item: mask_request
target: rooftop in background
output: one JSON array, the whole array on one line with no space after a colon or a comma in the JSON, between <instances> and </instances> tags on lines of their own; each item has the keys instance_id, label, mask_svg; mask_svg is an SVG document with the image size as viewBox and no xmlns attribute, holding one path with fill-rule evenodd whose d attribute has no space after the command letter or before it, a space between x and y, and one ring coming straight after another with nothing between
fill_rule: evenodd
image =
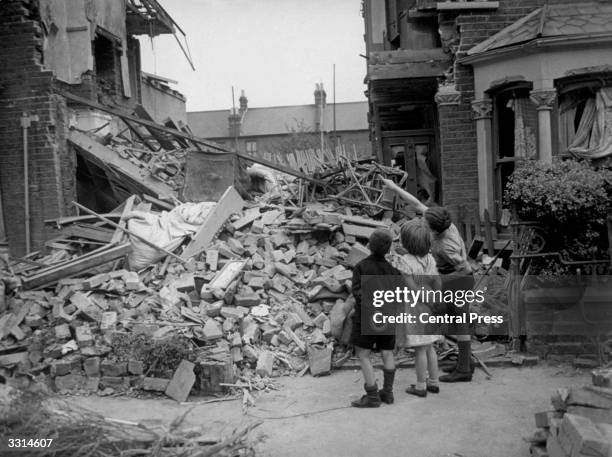
<instances>
[{"instance_id":1,"label":"rooftop in background","mask_svg":"<svg viewBox=\"0 0 612 457\"><path fill-rule=\"evenodd\" d=\"M612 36L612 4L596 2L573 5L568 4L560 5L545 5L497 33L468 51L468 55L472 56L495 50L528 43L535 40L550 40L558 38L572 39L587 38L595 38L605 36Z\"/></svg>"},{"instance_id":2,"label":"rooftop in background","mask_svg":"<svg viewBox=\"0 0 612 457\"><path fill-rule=\"evenodd\" d=\"M240 137L270 135L280 135L289 133L293 129L297 129L301 126L313 131L317 131L317 112L319 108L314 104L308 105L280 106L272 107L248 108L243 115ZM188 112L188 123L195 136L212 139L229 137L228 120L232 110L217 110L215 111L206 111ZM367 102L336 103L336 131L343 131L368 130L367 112L369 107ZM333 104L326 104L323 110L322 130L328 132L333 130Z\"/></svg>"}]
</instances>

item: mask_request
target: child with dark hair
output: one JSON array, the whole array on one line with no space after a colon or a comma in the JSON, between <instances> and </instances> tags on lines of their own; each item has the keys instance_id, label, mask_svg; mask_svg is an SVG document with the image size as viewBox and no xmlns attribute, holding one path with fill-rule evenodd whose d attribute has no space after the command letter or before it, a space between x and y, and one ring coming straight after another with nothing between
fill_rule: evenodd
<instances>
[{"instance_id":1,"label":"child with dark hair","mask_svg":"<svg viewBox=\"0 0 612 457\"><path fill-rule=\"evenodd\" d=\"M417 289L423 288L433 290L439 289L441 284L434 259L430 253L431 239L430 229L425 221L419 217L402 224L400 234L401 244L408 253L403 255L394 254L389 256L390 263L403 274L408 276L407 281L410 286ZM398 341L398 346L412 347L415 351L415 363L417 382L406 389L407 393L421 397L425 397L428 391L432 393L439 393L438 376L438 364L437 355L433 343L441 339L441 335L423 334L423 326L417 327L413 324L407 324L401 333L401 337ZM426 312L424 304L418 302L411 311ZM410 303L405 306L410 307ZM406 312L411 312L407 308Z\"/></svg>"},{"instance_id":2,"label":"child with dark hair","mask_svg":"<svg viewBox=\"0 0 612 457\"><path fill-rule=\"evenodd\" d=\"M457 228L452 222L448 210L442 207L429 207L420 202L417 198L402 189L389 179L383 179L385 186L393 191L401 198L415 207L416 211L422 213L432 232L431 252L441 277L443 291L471 290L474 286L473 271L467 259L467 254L464 242ZM457 335L458 349L458 359L456 365L449 374L440 377L440 382L468 382L472 380L473 366L471 360L471 337L469 324L457 324L449 328L449 333ZM469 313L469 303L460 308L451 303L446 311L450 314Z\"/></svg>"},{"instance_id":3,"label":"child with dark hair","mask_svg":"<svg viewBox=\"0 0 612 457\"><path fill-rule=\"evenodd\" d=\"M471 273L471 267L467 260L467 255L465 245L455 225L452 224L450 215L447 209L443 207L433 207L427 209L424 213L424 217L433 233L432 246L432 254L436 261L438 269L441 274L445 274L467 272Z\"/></svg>"},{"instance_id":4,"label":"child with dark hair","mask_svg":"<svg viewBox=\"0 0 612 457\"><path fill-rule=\"evenodd\" d=\"M394 401L393 392L393 385L395 373L395 363L393 352L395 345L395 335L364 335L361 328L362 302L362 276L400 275L399 271L388 263L384 256L389 252L392 242L392 235L388 230L378 229L371 234L368 244L371 254L356 265L353 270L352 287L352 292L355 299L355 310L350 343L354 345L360 361L361 368L364 378L364 387L366 394L358 400L351 402L352 406L361 408L368 407L380 407L381 401L391 405ZM379 391L377 386L373 367L370 359L371 351L375 349L381 351L384 365L383 372L383 388Z\"/></svg>"}]
</instances>

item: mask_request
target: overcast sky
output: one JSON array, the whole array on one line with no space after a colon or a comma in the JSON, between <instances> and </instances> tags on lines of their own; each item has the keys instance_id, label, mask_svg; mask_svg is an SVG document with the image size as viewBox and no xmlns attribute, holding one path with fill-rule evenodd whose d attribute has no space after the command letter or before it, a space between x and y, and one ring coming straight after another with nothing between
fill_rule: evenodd
<instances>
[{"instance_id":1,"label":"overcast sky","mask_svg":"<svg viewBox=\"0 0 612 457\"><path fill-rule=\"evenodd\" d=\"M177 89L187 96L187 111L222 109L229 109L232 103L231 86L236 87L236 104L241 88L245 90L250 107L272 106L314 103L315 83L323 81L330 103L332 99L333 64L336 63L336 102L365 101L364 91L365 61L358 55L364 53L364 26L360 11L361 0L158 0L186 33L196 71L191 69L172 35L157 36L152 43L148 37L141 38L142 64L143 70L179 81Z\"/></svg>"}]
</instances>

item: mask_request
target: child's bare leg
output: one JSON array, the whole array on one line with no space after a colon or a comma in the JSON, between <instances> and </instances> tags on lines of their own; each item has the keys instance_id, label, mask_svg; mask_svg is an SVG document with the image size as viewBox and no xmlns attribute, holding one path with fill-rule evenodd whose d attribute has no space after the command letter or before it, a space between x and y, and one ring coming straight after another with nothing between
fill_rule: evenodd
<instances>
[{"instance_id":1,"label":"child's bare leg","mask_svg":"<svg viewBox=\"0 0 612 457\"><path fill-rule=\"evenodd\" d=\"M383 365L385 370L390 371L395 370L395 360L394 355L392 350L382 350L381 352L383 360Z\"/></svg>"},{"instance_id":2,"label":"child's bare leg","mask_svg":"<svg viewBox=\"0 0 612 457\"><path fill-rule=\"evenodd\" d=\"M415 348L415 366L417 378L416 388L419 390L423 390L426 388L427 370L427 346L419 346Z\"/></svg>"},{"instance_id":3,"label":"child's bare leg","mask_svg":"<svg viewBox=\"0 0 612 457\"><path fill-rule=\"evenodd\" d=\"M364 379L364 383L368 386L373 386L375 383L375 376L373 367L370 358L371 350L357 347L356 349Z\"/></svg>"},{"instance_id":4,"label":"child's bare leg","mask_svg":"<svg viewBox=\"0 0 612 457\"><path fill-rule=\"evenodd\" d=\"M437 385L438 381L439 372L438 367L438 357L434 346L435 345L431 344L427 346L426 353L427 357L428 377L428 383Z\"/></svg>"}]
</instances>

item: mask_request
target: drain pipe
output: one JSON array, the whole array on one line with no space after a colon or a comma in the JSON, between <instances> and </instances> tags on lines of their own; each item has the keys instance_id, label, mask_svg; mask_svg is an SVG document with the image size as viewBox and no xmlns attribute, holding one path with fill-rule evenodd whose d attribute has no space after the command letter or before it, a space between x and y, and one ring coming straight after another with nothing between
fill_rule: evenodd
<instances>
[{"instance_id":1,"label":"drain pipe","mask_svg":"<svg viewBox=\"0 0 612 457\"><path fill-rule=\"evenodd\" d=\"M29 116L24 112L21 118L21 125L23 133L23 139L24 181L24 205L25 227L25 234L26 254L30 253L31 249L30 230L30 216L29 193L29 173L28 130L31 126L31 122L39 119L37 115Z\"/></svg>"}]
</instances>

